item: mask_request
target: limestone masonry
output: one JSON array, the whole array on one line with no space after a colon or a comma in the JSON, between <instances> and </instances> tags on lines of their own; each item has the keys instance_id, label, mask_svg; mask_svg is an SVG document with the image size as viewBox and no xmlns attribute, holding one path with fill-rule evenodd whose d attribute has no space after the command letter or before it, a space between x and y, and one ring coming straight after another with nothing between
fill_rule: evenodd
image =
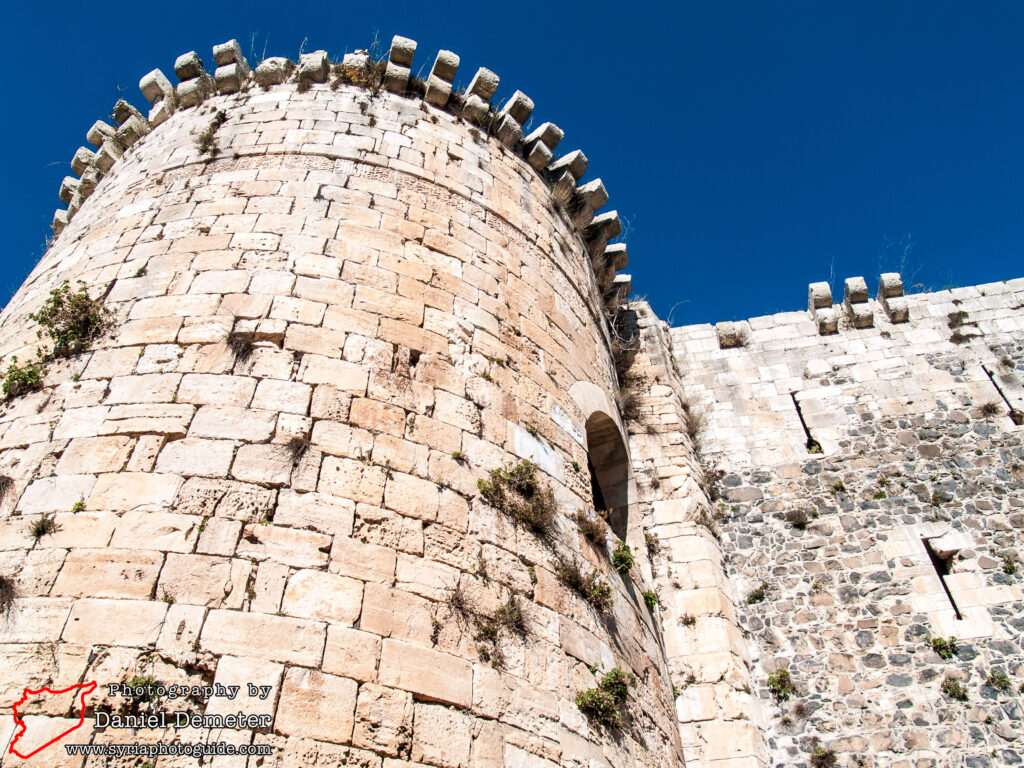
<instances>
[{"instance_id":1,"label":"limestone masonry","mask_svg":"<svg viewBox=\"0 0 1024 768\"><path fill-rule=\"evenodd\" d=\"M52 245L0 316L0 349L8 387L0 427L0 765L437 768L877 766L1000 766L1024 764L1021 529L1024 525L1024 280L906 296L899 274L881 275L875 299L862 278L847 279L841 303L825 282L809 286L808 309L733 323L670 328L630 294L620 222L581 150L555 156L564 134L551 122L529 129L534 103L519 90L497 104L498 75L480 68L463 91L453 87L460 57L441 50L423 81L412 76L416 42L397 36L383 58L359 51L334 64L323 50L249 66L235 41L214 47L212 75L195 51L177 58L175 85L157 69L140 80L149 115L122 101L89 131L60 188ZM104 332L31 368L45 341L38 312L65 285L104 306ZM219 745L219 756L139 756L139 746ZM66 745L92 745L96 755L72 754Z\"/></svg>"}]
</instances>

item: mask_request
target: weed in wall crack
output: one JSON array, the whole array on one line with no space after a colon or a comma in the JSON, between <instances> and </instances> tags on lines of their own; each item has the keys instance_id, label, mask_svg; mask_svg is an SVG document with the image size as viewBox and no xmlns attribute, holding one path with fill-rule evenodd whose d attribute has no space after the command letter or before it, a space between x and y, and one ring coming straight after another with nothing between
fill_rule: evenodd
<instances>
[{"instance_id":1,"label":"weed in wall crack","mask_svg":"<svg viewBox=\"0 0 1024 768\"><path fill-rule=\"evenodd\" d=\"M488 480L480 479L477 484L480 495L488 504L510 516L513 520L540 535L551 533L557 506L551 489L539 479L537 466L528 460L523 460L518 463L490 471Z\"/></svg>"},{"instance_id":2,"label":"weed in wall crack","mask_svg":"<svg viewBox=\"0 0 1024 768\"><path fill-rule=\"evenodd\" d=\"M43 514L39 519L34 522L31 529L31 534L34 540L38 542L43 537L54 533L58 531L59 527L52 514Z\"/></svg>"},{"instance_id":3,"label":"weed in wall crack","mask_svg":"<svg viewBox=\"0 0 1024 768\"><path fill-rule=\"evenodd\" d=\"M555 576L562 584L574 590L589 603L600 613L607 613L613 605L613 592L611 586L600 577L596 571L591 570L585 573L579 562L572 558L560 558L556 562Z\"/></svg>"},{"instance_id":4,"label":"weed in wall crack","mask_svg":"<svg viewBox=\"0 0 1024 768\"><path fill-rule=\"evenodd\" d=\"M250 359L255 349L253 335L236 331L229 334L226 340L227 345L233 354L235 361L244 363Z\"/></svg>"},{"instance_id":5,"label":"weed in wall crack","mask_svg":"<svg viewBox=\"0 0 1024 768\"><path fill-rule=\"evenodd\" d=\"M14 582L11 578L0 575L0 617L7 616L13 605L16 594Z\"/></svg>"},{"instance_id":6,"label":"weed in wall crack","mask_svg":"<svg viewBox=\"0 0 1024 768\"><path fill-rule=\"evenodd\" d=\"M227 119L227 114L219 109L215 114L210 123L199 135L196 142L199 150L202 154L208 155L212 158L218 154L219 150L216 144L215 138L216 134L219 129Z\"/></svg>"}]
</instances>

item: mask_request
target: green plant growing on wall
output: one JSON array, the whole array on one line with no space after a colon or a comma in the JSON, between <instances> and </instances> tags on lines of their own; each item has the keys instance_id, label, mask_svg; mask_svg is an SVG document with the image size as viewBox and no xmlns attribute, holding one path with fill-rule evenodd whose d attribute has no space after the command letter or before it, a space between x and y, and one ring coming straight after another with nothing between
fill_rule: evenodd
<instances>
[{"instance_id":1,"label":"green plant growing on wall","mask_svg":"<svg viewBox=\"0 0 1024 768\"><path fill-rule=\"evenodd\" d=\"M78 291L73 292L68 282L64 281L61 286L53 289L39 311L28 316L41 327L37 333L40 338L49 338L53 346L47 358L71 357L89 349L92 343L108 330L112 322L112 312L104 306L103 300L90 298L84 283L80 281Z\"/></svg>"},{"instance_id":2,"label":"green plant growing on wall","mask_svg":"<svg viewBox=\"0 0 1024 768\"><path fill-rule=\"evenodd\" d=\"M1000 671L991 671L986 679L985 684L1001 692L1007 692L1010 690L1011 686L1010 678L1004 673Z\"/></svg>"},{"instance_id":3,"label":"green plant growing on wall","mask_svg":"<svg viewBox=\"0 0 1024 768\"><path fill-rule=\"evenodd\" d=\"M786 669L781 669L769 675L767 682L767 687L777 702L782 702L787 700L793 695L797 693L796 687L788 670Z\"/></svg>"},{"instance_id":4,"label":"green plant growing on wall","mask_svg":"<svg viewBox=\"0 0 1024 768\"><path fill-rule=\"evenodd\" d=\"M955 637L943 638L935 638L927 637L926 640L930 645L933 651L941 658L947 660L952 658L956 655L958 650L957 641Z\"/></svg>"},{"instance_id":5,"label":"green plant growing on wall","mask_svg":"<svg viewBox=\"0 0 1024 768\"><path fill-rule=\"evenodd\" d=\"M660 543L658 535L655 533L649 532L645 532L645 544L649 557L653 558L660 552Z\"/></svg>"},{"instance_id":6,"label":"green plant growing on wall","mask_svg":"<svg viewBox=\"0 0 1024 768\"><path fill-rule=\"evenodd\" d=\"M653 614L660 601L660 595L654 590L646 590L642 593L644 601L647 606L649 611Z\"/></svg>"},{"instance_id":7,"label":"green plant growing on wall","mask_svg":"<svg viewBox=\"0 0 1024 768\"><path fill-rule=\"evenodd\" d=\"M23 366L19 366L17 357L13 356L4 377L2 387L4 399L9 401L28 393L41 389L46 371L42 365L35 361L30 361Z\"/></svg>"},{"instance_id":8,"label":"green plant growing on wall","mask_svg":"<svg viewBox=\"0 0 1024 768\"><path fill-rule=\"evenodd\" d=\"M810 763L813 768L835 768L838 764L838 760L835 751L830 748L826 748L816 740L812 744L810 756Z\"/></svg>"},{"instance_id":9,"label":"green plant growing on wall","mask_svg":"<svg viewBox=\"0 0 1024 768\"><path fill-rule=\"evenodd\" d=\"M616 546L612 555L612 563L616 571L623 574L628 573L635 563L635 556L627 543L620 541Z\"/></svg>"},{"instance_id":10,"label":"green plant growing on wall","mask_svg":"<svg viewBox=\"0 0 1024 768\"><path fill-rule=\"evenodd\" d=\"M609 611L613 603L613 593L611 587L592 570L585 573L577 560L569 558L560 558L556 564L555 575L559 582L575 591L596 609L600 614Z\"/></svg>"},{"instance_id":11,"label":"green plant growing on wall","mask_svg":"<svg viewBox=\"0 0 1024 768\"><path fill-rule=\"evenodd\" d=\"M830 492L834 495L838 495L846 492L845 483L841 480L835 480L830 487Z\"/></svg>"},{"instance_id":12,"label":"green plant growing on wall","mask_svg":"<svg viewBox=\"0 0 1024 768\"><path fill-rule=\"evenodd\" d=\"M586 512L577 510L573 518L580 532L588 540L593 544L599 546L603 545L605 541L607 526L599 514L590 515Z\"/></svg>"},{"instance_id":13,"label":"green plant growing on wall","mask_svg":"<svg viewBox=\"0 0 1024 768\"><path fill-rule=\"evenodd\" d=\"M948 697L958 701L966 702L968 699L968 691L959 681L951 677L946 677L941 686L941 692Z\"/></svg>"},{"instance_id":14,"label":"green plant growing on wall","mask_svg":"<svg viewBox=\"0 0 1024 768\"><path fill-rule=\"evenodd\" d=\"M635 676L616 667L601 677L598 687L579 692L574 702L589 720L610 727L617 727L621 722L621 708L627 701L630 687L636 684Z\"/></svg>"},{"instance_id":15,"label":"green plant growing on wall","mask_svg":"<svg viewBox=\"0 0 1024 768\"><path fill-rule=\"evenodd\" d=\"M1002 568L1003 573L1007 575L1015 575L1017 572L1017 558L1015 553L1011 552L1005 552L999 555L1003 563Z\"/></svg>"},{"instance_id":16,"label":"green plant growing on wall","mask_svg":"<svg viewBox=\"0 0 1024 768\"><path fill-rule=\"evenodd\" d=\"M35 521L31 529L31 534L34 540L38 542L43 537L57 532L59 528L52 514L43 514L39 519Z\"/></svg>"},{"instance_id":17,"label":"green plant growing on wall","mask_svg":"<svg viewBox=\"0 0 1024 768\"><path fill-rule=\"evenodd\" d=\"M537 476L538 467L527 459L518 463L490 471L488 480L480 479L477 484L480 495L488 504L512 517L516 522L538 534L547 534L553 526L557 506L552 491Z\"/></svg>"},{"instance_id":18,"label":"green plant growing on wall","mask_svg":"<svg viewBox=\"0 0 1024 768\"><path fill-rule=\"evenodd\" d=\"M750 591L747 595L747 604L754 604L759 603L765 600L767 595L768 585L767 581L762 581L759 586Z\"/></svg>"}]
</instances>

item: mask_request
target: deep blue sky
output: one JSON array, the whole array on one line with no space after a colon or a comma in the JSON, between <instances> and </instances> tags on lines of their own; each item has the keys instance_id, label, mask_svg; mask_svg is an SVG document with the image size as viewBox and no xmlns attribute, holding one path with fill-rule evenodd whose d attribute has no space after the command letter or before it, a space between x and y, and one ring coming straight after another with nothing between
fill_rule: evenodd
<instances>
[{"instance_id":1,"label":"deep blue sky","mask_svg":"<svg viewBox=\"0 0 1024 768\"><path fill-rule=\"evenodd\" d=\"M398 33L420 41L415 64L428 69L437 48L450 48L462 56L461 85L483 64L502 76L499 100L519 87L535 99L535 121L553 120L565 130L564 151L581 147L591 160L588 178L603 177L614 206L627 222L634 289L675 325L746 317L806 306L806 283L833 277L837 297L843 277L864 274L872 288L879 270L899 269L901 241L914 240L905 271L925 287L939 289L1024 275L1024 124L1024 2L764 2L525 4L393 2L256 2L86 7L77 2L21 3L9 5L5 54L11 64L2 84L8 126L0 210L6 236L0 302L5 302L40 256L61 180L90 123L110 110L121 86L133 104L146 106L136 85L142 74L157 66L172 78L176 55L195 48L210 66L212 45L237 36L246 51L295 57L305 38L305 51L324 47L333 57Z\"/></svg>"}]
</instances>

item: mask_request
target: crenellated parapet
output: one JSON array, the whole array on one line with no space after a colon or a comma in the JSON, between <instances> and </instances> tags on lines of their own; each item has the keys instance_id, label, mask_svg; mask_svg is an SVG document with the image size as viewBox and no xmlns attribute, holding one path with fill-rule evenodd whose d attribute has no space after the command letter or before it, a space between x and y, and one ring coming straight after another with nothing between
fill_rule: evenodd
<instances>
[{"instance_id":1,"label":"crenellated parapet","mask_svg":"<svg viewBox=\"0 0 1024 768\"><path fill-rule=\"evenodd\" d=\"M74 175L63 179L58 195L68 209L55 211L52 228L58 236L99 183L132 146L179 111L197 108L213 96L243 93L252 89L291 85L304 92L318 86L336 88L341 84L361 86L375 93L381 88L400 96L422 100L424 107L444 110L484 130L520 157L546 182L555 201L585 241L606 313L611 313L630 295L630 277L616 274L629 264L625 243L610 243L621 235L622 227L617 211L598 212L610 199L601 179L583 180L588 170L588 157L579 149L555 157L565 133L551 121L525 133L536 106L529 96L518 89L500 107L492 102L501 81L497 74L481 66L464 90L454 86L461 59L452 51L440 50L435 57L425 82L411 75L417 42L395 35L385 59L378 61L365 50L347 54L335 65L324 49L301 54L297 63L283 57L269 57L252 69L235 39L213 47L214 72L210 75L196 50L180 55L173 64L177 86L158 68L142 77L138 86L151 107L147 117L123 99L112 110L118 127L97 120L86 137L97 149L78 148L70 164Z\"/></svg>"}]
</instances>

